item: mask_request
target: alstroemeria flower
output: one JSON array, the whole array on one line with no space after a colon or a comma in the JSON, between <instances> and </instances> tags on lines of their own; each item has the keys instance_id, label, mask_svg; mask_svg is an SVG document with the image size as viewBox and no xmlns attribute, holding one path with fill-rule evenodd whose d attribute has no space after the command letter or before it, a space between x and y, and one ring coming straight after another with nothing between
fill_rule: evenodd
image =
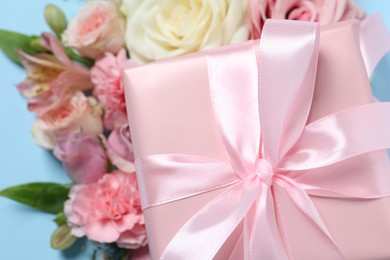
<instances>
[{"instance_id":1,"label":"alstroemeria flower","mask_svg":"<svg viewBox=\"0 0 390 260\"><path fill-rule=\"evenodd\" d=\"M28 107L30 111L36 112L38 116L55 106L55 102L60 102L71 95L78 90L86 90L91 89L93 85L90 79L90 74L88 69L71 61L66 55L62 45L55 37L48 33L42 33L42 45L54 54L53 55L45 53L38 54L34 56L27 54L20 50L18 51L22 64L26 69L28 74L26 78L22 83L18 84L18 89L28 100Z\"/></svg>"},{"instance_id":2,"label":"alstroemeria flower","mask_svg":"<svg viewBox=\"0 0 390 260\"><path fill-rule=\"evenodd\" d=\"M98 137L78 132L70 132L57 138L57 146L54 151L54 155L61 161L68 175L75 183L82 184L97 182L107 171L107 156L98 138Z\"/></svg>"}]
</instances>

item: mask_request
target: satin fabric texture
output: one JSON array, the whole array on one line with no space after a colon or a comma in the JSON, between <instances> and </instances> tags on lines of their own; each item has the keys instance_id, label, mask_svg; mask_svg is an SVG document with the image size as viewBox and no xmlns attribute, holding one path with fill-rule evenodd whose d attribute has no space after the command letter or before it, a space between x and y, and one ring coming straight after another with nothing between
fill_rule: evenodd
<instances>
[{"instance_id":1,"label":"satin fabric texture","mask_svg":"<svg viewBox=\"0 0 390 260\"><path fill-rule=\"evenodd\" d=\"M161 205L223 187L230 187L194 215L177 233L163 252L161 259L212 259L218 252L232 233L239 225L243 225L241 235L232 252L231 259L343 259L336 243L309 196L358 199L373 199L390 196L390 177L388 161L379 159L376 152L390 147L390 124L386 118L390 113L390 103L375 103L353 108L330 115L306 125L312 101L318 56L319 26L315 23L279 20L268 20L265 25L260 43L260 52L256 53L256 46L240 45L206 54L210 83L210 92L221 141L228 159L224 161L184 154L165 154L142 157L135 162L144 209ZM361 167L356 167L362 160L370 162Z\"/></svg>"}]
</instances>

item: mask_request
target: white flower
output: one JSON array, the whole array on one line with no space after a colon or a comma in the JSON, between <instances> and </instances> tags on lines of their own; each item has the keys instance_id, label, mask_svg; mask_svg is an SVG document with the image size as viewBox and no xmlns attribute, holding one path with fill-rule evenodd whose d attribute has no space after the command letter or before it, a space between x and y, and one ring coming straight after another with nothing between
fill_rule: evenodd
<instances>
[{"instance_id":1,"label":"white flower","mask_svg":"<svg viewBox=\"0 0 390 260\"><path fill-rule=\"evenodd\" d=\"M177 56L234 43L242 42L248 40L248 29L246 23L246 18L247 0L131 0L123 0L122 10L127 16L127 25L125 39L127 47L133 60L138 63L143 63L160 59Z\"/></svg>"}]
</instances>

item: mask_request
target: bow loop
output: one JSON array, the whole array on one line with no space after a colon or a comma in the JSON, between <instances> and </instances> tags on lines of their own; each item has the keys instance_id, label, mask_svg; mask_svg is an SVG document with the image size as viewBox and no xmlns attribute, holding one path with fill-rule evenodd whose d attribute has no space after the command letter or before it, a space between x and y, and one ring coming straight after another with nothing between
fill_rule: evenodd
<instances>
[{"instance_id":1,"label":"bow loop","mask_svg":"<svg viewBox=\"0 0 390 260\"><path fill-rule=\"evenodd\" d=\"M318 24L314 23L296 21L290 22L287 27L285 21L279 20L268 20L263 29L262 39L268 39L260 41L259 76L259 109L262 141L264 146L264 156L274 167L294 144L299 137L306 123L309 113L313 95L316 72L319 47L319 29Z\"/></svg>"},{"instance_id":2,"label":"bow loop","mask_svg":"<svg viewBox=\"0 0 390 260\"><path fill-rule=\"evenodd\" d=\"M247 177L254 169L259 154L260 132L260 123L258 117L258 72L255 51L255 47L253 42L249 42L245 44L233 46L216 50L213 53L206 56L208 65L210 86L219 86L210 88L212 101L216 120L220 135L220 138L227 156L236 172L242 178ZM237 95L238 91L242 94Z\"/></svg>"}]
</instances>

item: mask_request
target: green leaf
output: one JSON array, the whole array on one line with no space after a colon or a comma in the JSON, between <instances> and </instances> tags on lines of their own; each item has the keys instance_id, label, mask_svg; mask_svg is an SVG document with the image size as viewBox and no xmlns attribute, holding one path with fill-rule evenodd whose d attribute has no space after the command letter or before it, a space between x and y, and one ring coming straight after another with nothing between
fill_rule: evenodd
<instances>
[{"instance_id":1,"label":"green leaf","mask_svg":"<svg viewBox=\"0 0 390 260\"><path fill-rule=\"evenodd\" d=\"M71 229L66 225L62 225L56 229L53 234L52 234L50 243L52 248L58 250L64 250L68 248L74 244L76 242L77 238L71 234Z\"/></svg>"},{"instance_id":2,"label":"green leaf","mask_svg":"<svg viewBox=\"0 0 390 260\"><path fill-rule=\"evenodd\" d=\"M65 212L62 212L58 213L54 219L54 222L59 226L63 225L67 223L67 219L64 213Z\"/></svg>"},{"instance_id":3,"label":"green leaf","mask_svg":"<svg viewBox=\"0 0 390 260\"><path fill-rule=\"evenodd\" d=\"M63 206L64 202L68 199L69 187L64 185L53 183L31 183L10 187L1 191L0 192L0 196L6 197L21 203L32 207L38 209L55 214L63 211Z\"/></svg>"},{"instance_id":4,"label":"green leaf","mask_svg":"<svg viewBox=\"0 0 390 260\"><path fill-rule=\"evenodd\" d=\"M32 40L36 38L33 36L29 36L22 34L10 31L0 29L0 49L11 59L16 62L20 64L20 59L16 51L20 49L27 53L32 55L37 53L38 52L31 44Z\"/></svg>"}]
</instances>

